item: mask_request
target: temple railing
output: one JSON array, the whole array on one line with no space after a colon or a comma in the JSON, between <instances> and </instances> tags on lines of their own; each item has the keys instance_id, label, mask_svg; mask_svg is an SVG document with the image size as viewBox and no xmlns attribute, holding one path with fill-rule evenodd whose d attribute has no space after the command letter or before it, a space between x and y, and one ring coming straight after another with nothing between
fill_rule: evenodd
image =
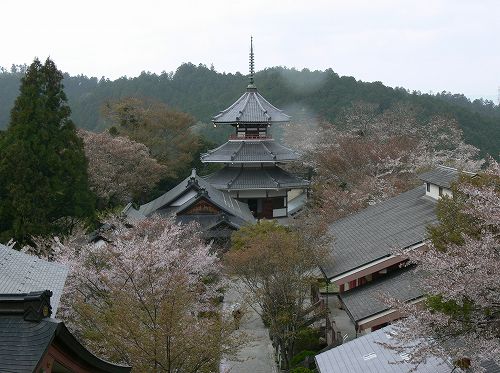
<instances>
[{"instance_id":1,"label":"temple railing","mask_svg":"<svg viewBox=\"0 0 500 373\"><path fill-rule=\"evenodd\" d=\"M272 136L268 135L240 135L232 134L229 136L229 140L267 140L272 139Z\"/></svg>"}]
</instances>

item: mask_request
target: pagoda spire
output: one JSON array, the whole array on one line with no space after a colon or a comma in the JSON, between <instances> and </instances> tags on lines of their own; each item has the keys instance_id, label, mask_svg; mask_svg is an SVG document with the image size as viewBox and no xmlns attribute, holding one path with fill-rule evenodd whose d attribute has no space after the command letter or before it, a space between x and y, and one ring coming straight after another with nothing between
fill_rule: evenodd
<instances>
[{"instance_id":1,"label":"pagoda spire","mask_svg":"<svg viewBox=\"0 0 500 373\"><path fill-rule=\"evenodd\" d=\"M254 61L253 42L253 37L251 36L250 54L249 57L250 57L249 64L249 68L250 72L249 77L249 83L248 88L255 88L254 83Z\"/></svg>"}]
</instances>

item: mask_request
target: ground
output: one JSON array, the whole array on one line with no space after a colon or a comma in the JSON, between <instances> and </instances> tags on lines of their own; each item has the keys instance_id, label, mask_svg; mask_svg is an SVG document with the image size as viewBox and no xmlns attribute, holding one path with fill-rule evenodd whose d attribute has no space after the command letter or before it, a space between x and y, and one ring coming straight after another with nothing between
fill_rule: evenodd
<instances>
[{"instance_id":1,"label":"ground","mask_svg":"<svg viewBox=\"0 0 500 373\"><path fill-rule=\"evenodd\" d=\"M237 361L224 359L221 363L221 367L220 371L223 373L277 373L278 371L275 363L273 347L269 338L269 333L257 312L250 307L245 301L245 292L239 284L233 283L226 293L224 301L224 308L232 310L236 307L240 307L243 311L239 332L245 333L248 343L238 354Z\"/></svg>"}]
</instances>

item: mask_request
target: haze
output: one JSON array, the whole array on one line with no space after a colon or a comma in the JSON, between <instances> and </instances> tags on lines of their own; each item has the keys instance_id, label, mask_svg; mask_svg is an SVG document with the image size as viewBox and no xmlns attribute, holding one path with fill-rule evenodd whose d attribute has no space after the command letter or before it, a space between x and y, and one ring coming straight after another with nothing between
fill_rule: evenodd
<instances>
[{"instance_id":1,"label":"haze","mask_svg":"<svg viewBox=\"0 0 500 373\"><path fill-rule=\"evenodd\" d=\"M2 3L0 18L0 31L3 38L0 51L0 66L9 68L11 64L30 63L36 55L43 60L50 55L61 70L71 73L114 79L123 76L137 76L141 71L162 72L174 71L183 62L213 64L217 71L247 73L250 34L254 36L257 70L278 65L297 68L322 69L331 68L341 75L349 75L365 81L381 81L385 84L426 92L449 91L463 93L472 98L482 97L496 102L500 83L500 52L497 39L500 34L500 2L492 0L473 1L459 0L417 1L386 0L378 1L272 1L268 0L236 1L150 1L91 1L82 2L66 1L31 1Z\"/></svg>"}]
</instances>

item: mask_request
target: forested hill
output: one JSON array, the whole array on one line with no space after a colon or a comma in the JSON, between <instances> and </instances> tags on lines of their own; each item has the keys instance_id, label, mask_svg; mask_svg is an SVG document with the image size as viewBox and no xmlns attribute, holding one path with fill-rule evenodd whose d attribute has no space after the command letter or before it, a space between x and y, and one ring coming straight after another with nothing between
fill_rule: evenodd
<instances>
[{"instance_id":1,"label":"forested hill","mask_svg":"<svg viewBox=\"0 0 500 373\"><path fill-rule=\"evenodd\" d=\"M466 141L480 148L483 152L498 156L500 145L500 108L489 101L477 100L472 102L462 95L455 95L445 92L433 96L416 92L411 93L402 88L389 88L379 82L369 83L358 81L352 77L341 77L330 69L323 71L296 70L279 67L274 67L258 72L255 78L256 84L262 94L274 104L296 117L309 115L330 121L334 121L341 111L355 101L363 101L377 104L381 111L399 102L406 102L417 106L421 116L426 117L436 114L449 114L455 117L463 130ZM142 98L152 98L164 102L170 106L191 114L200 121L208 122L212 116L232 103L243 93L248 79L240 73L232 74L219 73L203 65L196 66L188 63L180 66L175 73L164 73L160 75L145 72L134 78L121 78L113 81L82 76L65 76L65 88L72 111L72 118L78 126L93 130L100 130L104 127L100 115L100 109L106 101L132 96ZM22 67L16 67L7 72L4 68L0 73L0 130L6 127L13 102L18 93L19 78L22 74Z\"/></svg>"}]
</instances>

